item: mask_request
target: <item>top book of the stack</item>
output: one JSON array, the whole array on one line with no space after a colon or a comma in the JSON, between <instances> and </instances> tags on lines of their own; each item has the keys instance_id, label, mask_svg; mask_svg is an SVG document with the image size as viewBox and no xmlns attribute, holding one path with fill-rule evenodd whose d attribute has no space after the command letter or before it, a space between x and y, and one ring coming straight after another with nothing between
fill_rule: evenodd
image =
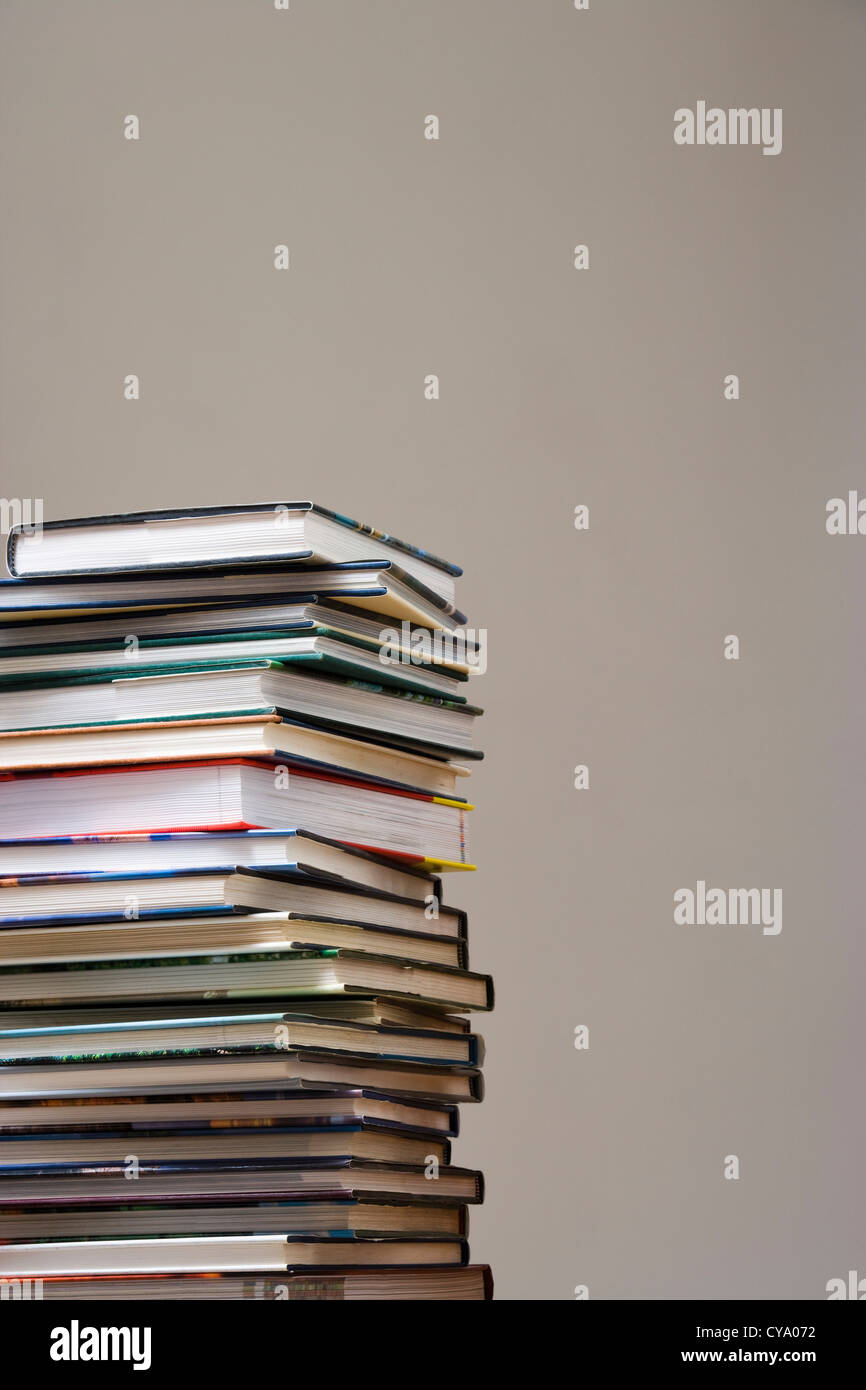
<instances>
[{"instance_id":1,"label":"top book of the stack","mask_svg":"<svg viewBox=\"0 0 866 1390\"><path fill-rule=\"evenodd\" d=\"M403 569L450 604L454 601L454 579L463 572L457 566L405 542L308 501L131 513L45 523L41 528L18 526L8 536L7 561L10 573L18 579L87 575L133 574L166 570L299 563L346 564L399 557Z\"/></svg>"}]
</instances>

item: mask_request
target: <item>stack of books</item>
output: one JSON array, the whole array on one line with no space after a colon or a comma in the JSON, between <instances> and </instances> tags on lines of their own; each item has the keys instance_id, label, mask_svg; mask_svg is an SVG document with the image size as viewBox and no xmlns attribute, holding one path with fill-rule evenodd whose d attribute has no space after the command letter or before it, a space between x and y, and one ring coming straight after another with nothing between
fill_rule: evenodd
<instances>
[{"instance_id":1,"label":"stack of books","mask_svg":"<svg viewBox=\"0 0 866 1390\"><path fill-rule=\"evenodd\" d=\"M468 1208L482 1200L482 1174L451 1163L460 1106L481 1100L483 1044L465 1015L492 1007L491 979L469 969L466 913L444 902L443 875L468 869L466 767L475 758L470 680L484 666L455 603L456 566L309 502L100 517L17 529L9 538L9 579L0 583L0 1281L37 1282L42 1298L484 1299L492 1294L489 1269L468 1263Z\"/></svg>"}]
</instances>

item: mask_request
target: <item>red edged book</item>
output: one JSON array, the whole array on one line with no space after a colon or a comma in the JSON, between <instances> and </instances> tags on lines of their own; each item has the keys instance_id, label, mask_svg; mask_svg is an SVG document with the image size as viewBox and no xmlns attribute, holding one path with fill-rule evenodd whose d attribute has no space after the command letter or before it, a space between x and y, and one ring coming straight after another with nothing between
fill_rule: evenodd
<instances>
[{"instance_id":1,"label":"red edged book","mask_svg":"<svg viewBox=\"0 0 866 1390\"><path fill-rule=\"evenodd\" d=\"M469 803L378 780L263 759L228 758L65 770L51 773L0 773L0 839L117 833L168 833L238 829L290 829L301 825L313 832L372 852L394 856L431 871L470 868L465 830Z\"/></svg>"}]
</instances>

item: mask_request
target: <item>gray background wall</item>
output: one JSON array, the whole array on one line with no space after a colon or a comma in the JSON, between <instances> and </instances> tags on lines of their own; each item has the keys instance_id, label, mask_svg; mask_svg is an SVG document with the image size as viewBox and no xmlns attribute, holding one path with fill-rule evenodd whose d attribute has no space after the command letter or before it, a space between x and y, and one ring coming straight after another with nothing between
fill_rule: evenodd
<instances>
[{"instance_id":1,"label":"gray background wall","mask_svg":"<svg viewBox=\"0 0 866 1390\"><path fill-rule=\"evenodd\" d=\"M596 1L582 14L567 0L294 0L287 14L263 0L4 0L2 7L2 493L44 497L46 518L137 508L312 496L463 562L462 606L490 633L473 848L482 872L452 890L470 908L475 966L495 972L499 1008L488 1022L488 1100L467 1116L456 1157L488 1172L488 1204L473 1219L473 1257L493 1263L500 1298L569 1299L580 1282L594 1298L823 1297L827 1279L866 1267L862 1190L866 1140L863 1105L864 539L826 535L825 500L862 485L866 200L863 177L865 6L852 0ZM697 102L784 108L783 150L676 147L672 112ZM672 892L700 878L719 886L783 887L784 929L674 927ZM291 246L290 272L272 269L274 244ZM123 400L125 374L141 375L141 401ZM572 789L574 764L590 765L590 790ZM573 530L575 504L590 505L590 531ZM722 659L727 633L741 638L740 662ZM740 375L741 400L723 399L723 377ZM577 242L590 245L589 271L571 267ZM441 400L424 400L426 374L441 376ZM589 1052L571 1045L577 1023L590 1025ZM128 113L141 119L139 143L121 136ZM723 1179L725 1155L740 1156L740 1181ZM439 142L422 138L428 113L442 122Z\"/></svg>"}]
</instances>

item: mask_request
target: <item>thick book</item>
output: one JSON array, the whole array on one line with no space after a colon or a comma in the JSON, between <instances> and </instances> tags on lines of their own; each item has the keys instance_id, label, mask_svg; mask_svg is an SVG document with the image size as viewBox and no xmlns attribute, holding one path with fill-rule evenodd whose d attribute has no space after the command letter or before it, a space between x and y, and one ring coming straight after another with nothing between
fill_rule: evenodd
<instances>
[{"instance_id":1,"label":"thick book","mask_svg":"<svg viewBox=\"0 0 866 1390\"><path fill-rule=\"evenodd\" d=\"M272 715L340 733L348 737L417 751L436 757L481 758L471 746L474 720L483 712L477 707L376 683L328 676L315 663L259 660L235 663L178 664L165 668L61 677L39 685L0 684L0 728L11 732L57 728Z\"/></svg>"},{"instance_id":2,"label":"thick book","mask_svg":"<svg viewBox=\"0 0 866 1390\"><path fill-rule=\"evenodd\" d=\"M468 770L452 763L348 737L281 718L275 714L261 717L227 718L37 730L21 733L0 732L0 771L57 770L66 767L106 766L226 757L248 757L296 767L355 773L390 785L459 799Z\"/></svg>"},{"instance_id":3,"label":"thick book","mask_svg":"<svg viewBox=\"0 0 866 1390\"><path fill-rule=\"evenodd\" d=\"M204 1274L167 1276L138 1275L64 1278L50 1277L39 1280L40 1296L47 1300L151 1301L196 1300L374 1301L487 1301L493 1299L493 1279L489 1266L468 1266L449 1268L387 1268L333 1272L297 1276L255 1272L238 1275L220 1274L210 1271Z\"/></svg>"},{"instance_id":4,"label":"thick book","mask_svg":"<svg viewBox=\"0 0 866 1390\"><path fill-rule=\"evenodd\" d=\"M216 1000L221 999L292 999L348 993L382 996L390 995L458 1010L490 1010L494 1004L491 977L460 969L342 949L272 948L256 952L99 959L92 961L0 966L0 999L10 1007L36 1007L95 1002Z\"/></svg>"},{"instance_id":5,"label":"thick book","mask_svg":"<svg viewBox=\"0 0 866 1390\"><path fill-rule=\"evenodd\" d=\"M180 567L196 568L244 563L284 563L288 560L340 563L387 559L391 553L398 556L401 566L448 601L454 602L454 579L462 573L460 567L387 533L308 501L126 513L44 523L36 534L28 526L13 527L7 542L7 565L12 576L54 577L91 573L132 573Z\"/></svg>"},{"instance_id":6,"label":"thick book","mask_svg":"<svg viewBox=\"0 0 866 1390\"><path fill-rule=\"evenodd\" d=\"M285 775L270 762L226 758L200 761L70 770L51 773L0 773L0 838L103 834L113 832L158 832L307 826L312 832L376 853L397 855L415 866L433 870L467 866L466 819L469 803L421 792L402 790L363 777L295 767Z\"/></svg>"},{"instance_id":7,"label":"thick book","mask_svg":"<svg viewBox=\"0 0 866 1390\"><path fill-rule=\"evenodd\" d=\"M59 1241L0 1245L0 1278L30 1278L49 1275L124 1274L129 1272L192 1273L204 1271L244 1272L252 1268L272 1271L324 1267L464 1265L468 1262L468 1248L464 1239L451 1237L393 1237L376 1238L358 1237L350 1232L329 1237L305 1238L264 1233L253 1235L147 1238L117 1240Z\"/></svg>"},{"instance_id":8,"label":"thick book","mask_svg":"<svg viewBox=\"0 0 866 1390\"><path fill-rule=\"evenodd\" d=\"M201 914L197 908L185 908L185 916L140 907L141 899L136 899L137 918L126 921L129 909L65 916L57 914L58 907L68 913L70 904L61 902L50 919L31 918L0 922L0 964L39 966L58 961L77 964L131 958L197 955L220 952L236 957L254 956L273 948L300 951L311 949L340 949L464 969L470 965L466 936L424 933L365 923L306 918L288 913L244 913L220 909L219 915Z\"/></svg>"},{"instance_id":9,"label":"thick book","mask_svg":"<svg viewBox=\"0 0 866 1390\"><path fill-rule=\"evenodd\" d=\"M34 1098L69 1098L73 1096L136 1093L143 1091L186 1092L209 1089L320 1089L335 1085L347 1085L452 1104L480 1101L484 1090L480 1072L463 1067L436 1066L372 1059L366 1060L334 1054L292 1053L276 1048L269 1053L255 1053L155 1058L21 1064L0 1068L0 1097L3 1102Z\"/></svg>"},{"instance_id":10,"label":"thick book","mask_svg":"<svg viewBox=\"0 0 866 1390\"><path fill-rule=\"evenodd\" d=\"M465 625L467 616L394 562L365 561L321 566L298 563L285 567L273 565L227 570L178 570L171 573L151 573L137 579L95 573L47 583L32 578L0 579L0 622L43 620L48 621L125 612L144 612L195 603L230 603L241 599L250 604L311 594L321 601L340 601L429 629L453 630Z\"/></svg>"},{"instance_id":11,"label":"thick book","mask_svg":"<svg viewBox=\"0 0 866 1390\"><path fill-rule=\"evenodd\" d=\"M67 900L77 886L66 879L50 885L62 895L49 916L0 920L0 965L39 966L59 961L78 964L124 958L181 957L223 952L239 959L271 949L341 949L466 969L470 964L465 932L465 914L443 907L438 918L423 925L452 926L453 933L433 933L363 922L309 917L289 912L241 912L227 908L205 913L188 904L183 917L152 906L153 898L137 892L121 897L129 886L184 882L180 876L155 876L146 881L111 878L95 885L104 891L112 887L112 895L97 913L93 901L88 901L89 913L68 915L76 903ZM382 911L403 906L408 924L421 925L421 912L410 902L372 898ZM305 897L314 899L317 891L302 884L296 886ZM130 920L131 902L137 915Z\"/></svg>"}]
</instances>

